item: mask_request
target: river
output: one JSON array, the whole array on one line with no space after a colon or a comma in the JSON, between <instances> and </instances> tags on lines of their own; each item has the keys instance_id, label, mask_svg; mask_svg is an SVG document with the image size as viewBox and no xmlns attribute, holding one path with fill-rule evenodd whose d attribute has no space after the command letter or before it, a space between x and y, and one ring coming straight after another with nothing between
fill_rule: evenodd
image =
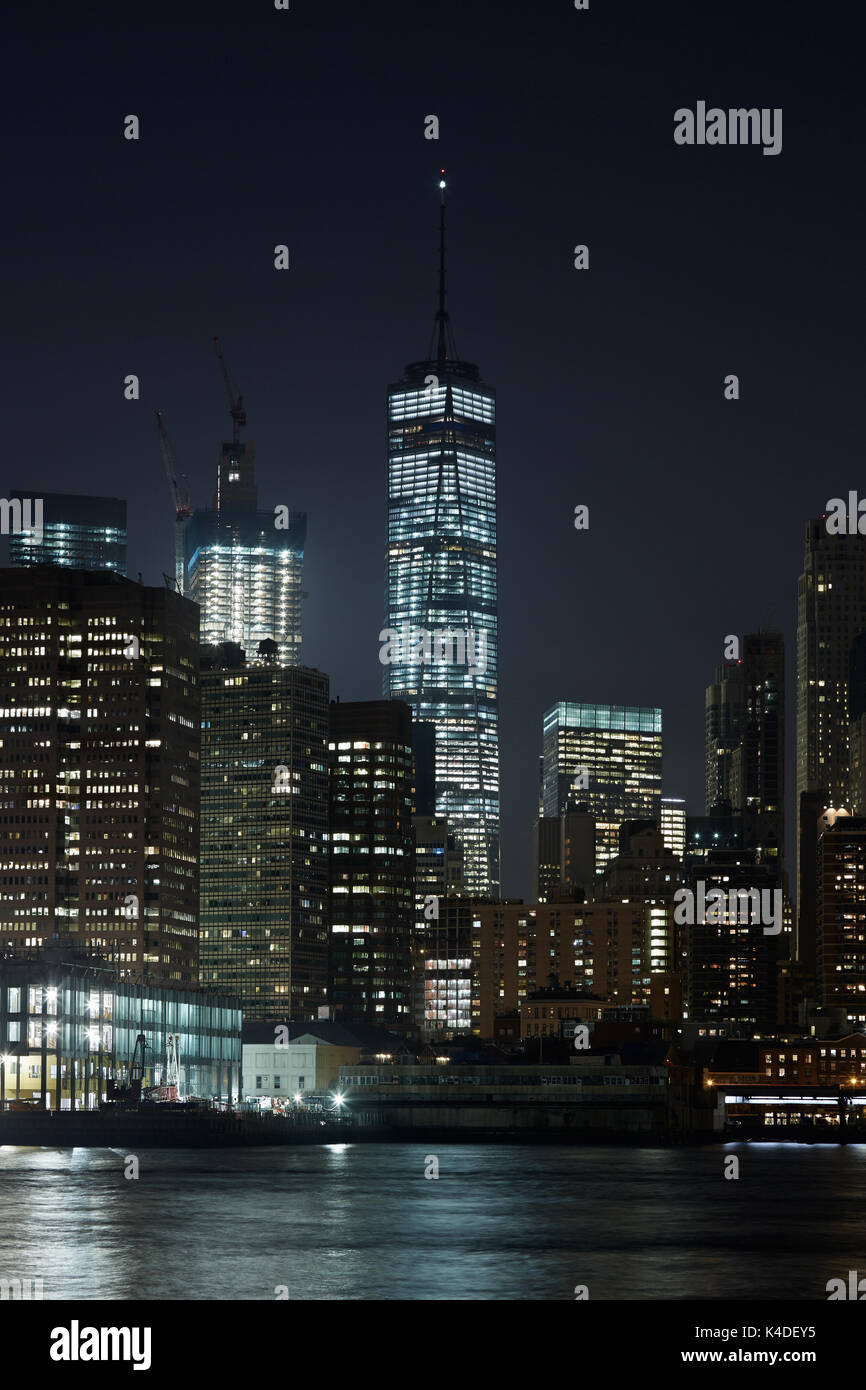
<instances>
[{"instance_id":1,"label":"river","mask_svg":"<svg viewBox=\"0 0 866 1390\"><path fill-rule=\"evenodd\" d=\"M863 1216L866 1146L736 1145L667 1149L581 1147L349 1144L318 1147L199 1150L141 1150L133 1156L115 1150L0 1148L0 1278L41 1279L44 1299L312 1300L572 1300L581 1284L593 1299L826 1299L826 1280L866 1266L866 1223ZM725 1160L739 1158L739 1178L724 1178Z\"/></svg>"}]
</instances>

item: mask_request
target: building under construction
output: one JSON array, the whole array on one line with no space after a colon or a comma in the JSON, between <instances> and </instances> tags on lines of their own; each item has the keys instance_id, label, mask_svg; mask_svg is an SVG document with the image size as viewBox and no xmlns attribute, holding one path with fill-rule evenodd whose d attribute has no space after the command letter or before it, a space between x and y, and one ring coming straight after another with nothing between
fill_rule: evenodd
<instances>
[{"instance_id":1,"label":"building under construction","mask_svg":"<svg viewBox=\"0 0 866 1390\"><path fill-rule=\"evenodd\" d=\"M242 397L233 388L218 340L214 340L228 397L233 439L220 445L216 489L210 509L192 509L189 491L184 492L161 414L157 412L161 450L174 508L175 581L177 589L200 605L202 644L236 643L254 660L263 641L276 643L276 659L280 665L298 665L301 651L303 554L306 535L306 515L290 508L285 498L276 498L271 510L260 510L255 478L253 441L239 438L247 419Z\"/></svg>"}]
</instances>

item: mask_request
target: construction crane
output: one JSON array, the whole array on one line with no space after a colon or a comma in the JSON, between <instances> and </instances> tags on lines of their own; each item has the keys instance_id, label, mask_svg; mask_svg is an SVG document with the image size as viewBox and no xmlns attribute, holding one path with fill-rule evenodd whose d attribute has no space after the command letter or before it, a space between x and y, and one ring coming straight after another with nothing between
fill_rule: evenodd
<instances>
[{"instance_id":1,"label":"construction crane","mask_svg":"<svg viewBox=\"0 0 866 1390\"><path fill-rule=\"evenodd\" d=\"M233 390L224 358L221 350L219 338L215 336L213 340L221 368L230 406L230 414L232 421L232 444L236 449L239 445L239 430L241 426L246 426L246 414L243 407L243 396L239 394L236 396Z\"/></svg>"},{"instance_id":2,"label":"construction crane","mask_svg":"<svg viewBox=\"0 0 866 1390\"><path fill-rule=\"evenodd\" d=\"M121 1070L123 1074L120 1079L108 1080L106 1094L107 1101L122 1107L138 1108L142 1099L142 1089L145 1071L145 1052L148 1046L145 1033L137 1033L131 1061L128 1066L122 1065Z\"/></svg>"},{"instance_id":3,"label":"construction crane","mask_svg":"<svg viewBox=\"0 0 866 1390\"><path fill-rule=\"evenodd\" d=\"M173 504L175 509L175 580L178 594L185 594L185 545L184 536L186 524L193 513L189 489L182 501L178 485L174 458L164 425L161 411L155 410L156 415L162 456Z\"/></svg>"}]
</instances>

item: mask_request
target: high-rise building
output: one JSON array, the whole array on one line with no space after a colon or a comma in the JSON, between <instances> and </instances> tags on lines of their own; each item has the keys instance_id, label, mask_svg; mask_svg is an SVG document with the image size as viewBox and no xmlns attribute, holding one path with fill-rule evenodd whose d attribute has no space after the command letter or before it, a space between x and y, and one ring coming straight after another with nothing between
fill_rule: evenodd
<instances>
[{"instance_id":1,"label":"high-rise building","mask_svg":"<svg viewBox=\"0 0 866 1390\"><path fill-rule=\"evenodd\" d=\"M280 664L299 664L301 647L302 571L307 516L281 503L270 511L258 509L258 495L254 474L254 442L222 443L218 467L218 483L211 510L196 510L186 526L186 592L201 608L201 643L216 644L235 642L254 660L262 642L275 641Z\"/></svg>"},{"instance_id":2,"label":"high-rise building","mask_svg":"<svg viewBox=\"0 0 866 1390\"><path fill-rule=\"evenodd\" d=\"M592 901L596 888L596 825L594 817L587 811L568 811L560 817L540 817L533 828L533 856L536 897L539 902L552 901L564 893L582 901Z\"/></svg>"},{"instance_id":3,"label":"high-rise building","mask_svg":"<svg viewBox=\"0 0 866 1390\"><path fill-rule=\"evenodd\" d=\"M598 884L596 876L597 842L595 817L588 811L568 810L560 817L561 837L561 885L578 900L591 901L596 894Z\"/></svg>"},{"instance_id":4,"label":"high-rise building","mask_svg":"<svg viewBox=\"0 0 866 1390\"><path fill-rule=\"evenodd\" d=\"M691 911L684 913L685 903L678 903L674 916L680 931L681 966L684 984L684 1017L697 1021L737 1025L747 1032L776 1030L779 1008L778 962L789 957L791 939L789 913L784 903L778 864L756 864L754 850L714 851L704 862L693 864L690 877ZM764 930L776 924L766 918L779 906L782 912L778 931ZM710 895L720 891L724 898L715 902Z\"/></svg>"},{"instance_id":5,"label":"high-rise building","mask_svg":"<svg viewBox=\"0 0 866 1390\"><path fill-rule=\"evenodd\" d=\"M674 971L677 965L674 919L674 896L683 879L683 863L667 847L660 830L652 824L625 822L620 830L620 853L607 862L599 895L606 901L638 901L645 905L647 916L649 970L653 973Z\"/></svg>"},{"instance_id":6,"label":"high-rise building","mask_svg":"<svg viewBox=\"0 0 866 1390\"><path fill-rule=\"evenodd\" d=\"M443 178L440 226L440 286L434 338L426 359L406 366L402 380L388 387L388 514L385 630L380 639L384 694L407 702L415 720L435 725L435 816L445 819L463 844L466 891L487 896L498 894L500 882L498 680L497 553L495 474L495 401L493 389L483 383L477 367L457 357L445 307L444 233L445 213Z\"/></svg>"},{"instance_id":7,"label":"high-rise building","mask_svg":"<svg viewBox=\"0 0 866 1390\"><path fill-rule=\"evenodd\" d=\"M413 953L413 1018L417 1031L422 1032L426 1028L424 990L424 960L436 955L439 925L442 918L442 902L449 896L462 896L464 889L462 845L444 820L425 816L414 816L413 823L415 838L415 927Z\"/></svg>"},{"instance_id":8,"label":"high-rise building","mask_svg":"<svg viewBox=\"0 0 866 1390\"><path fill-rule=\"evenodd\" d=\"M202 699L201 965L203 986L240 998L246 1020L309 1019L327 999L328 770L327 763L329 685L327 676L316 670L264 660L245 661L242 651L220 648L202 651L201 695Z\"/></svg>"},{"instance_id":9,"label":"high-rise building","mask_svg":"<svg viewBox=\"0 0 866 1390\"><path fill-rule=\"evenodd\" d=\"M709 816L686 816L685 861L690 864L700 860L706 860L714 851L741 849L743 842L743 828L741 818L732 816L729 805L717 808L717 814Z\"/></svg>"},{"instance_id":10,"label":"high-rise building","mask_svg":"<svg viewBox=\"0 0 866 1390\"><path fill-rule=\"evenodd\" d=\"M408 1031L412 1026L412 976L415 915L415 872L412 816L414 779L411 711L400 701L337 702L330 705L329 757L330 787L329 858L330 872L330 998L338 1019L353 1023L367 1023Z\"/></svg>"},{"instance_id":11,"label":"high-rise building","mask_svg":"<svg viewBox=\"0 0 866 1390\"><path fill-rule=\"evenodd\" d=\"M866 630L866 537L858 534L827 534L827 516L807 523L804 568L798 584L796 793L798 808L803 793L824 790L828 804L839 809L847 805L850 788L850 715L849 700L852 654L856 638ZM799 881L803 861L798 864L798 902L804 898Z\"/></svg>"},{"instance_id":12,"label":"high-rise building","mask_svg":"<svg viewBox=\"0 0 866 1390\"><path fill-rule=\"evenodd\" d=\"M781 633L763 630L743 637L741 660L721 663L716 670L714 683L706 688L706 810L708 815L720 806L729 805L733 814L743 819L743 845L759 850L762 862L782 861L784 844L784 640Z\"/></svg>"},{"instance_id":13,"label":"high-rise building","mask_svg":"<svg viewBox=\"0 0 866 1390\"><path fill-rule=\"evenodd\" d=\"M866 1023L866 818L831 813L817 843L817 965L816 980L820 1004L845 1009L849 1023L861 1027Z\"/></svg>"},{"instance_id":14,"label":"high-rise building","mask_svg":"<svg viewBox=\"0 0 866 1390\"><path fill-rule=\"evenodd\" d=\"M415 770L414 785L413 812L415 816L431 818L435 817L435 756L436 734L435 725L413 721L412 726L412 744Z\"/></svg>"},{"instance_id":15,"label":"high-rise building","mask_svg":"<svg viewBox=\"0 0 866 1390\"><path fill-rule=\"evenodd\" d=\"M686 808L685 801L679 798L661 797L661 816L660 825L665 847L681 861L684 861L686 840Z\"/></svg>"},{"instance_id":16,"label":"high-rise building","mask_svg":"<svg viewBox=\"0 0 866 1390\"><path fill-rule=\"evenodd\" d=\"M494 1037L494 1020L522 1008L528 997L554 974L568 988L596 995L609 1004L648 1004L650 983L649 916L644 904L636 901L585 904L566 901L533 904L450 898L441 909L436 954L425 959L426 1028L432 1032Z\"/></svg>"},{"instance_id":17,"label":"high-rise building","mask_svg":"<svg viewBox=\"0 0 866 1390\"><path fill-rule=\"evenodd\" d=\"M46 564L81 570L108 570L126 576L127 508L125 501L113 498L39 492L15 488L8 493L12 504L30 502L29 520L36 522L34 502L39 501L41 519L39 526L11 530L9 544L9 564L16 567Z\"/></svg>"},{"instance_id":18,"label":"high-rise building","mask_svg":"<svg viewBox=\"0 0 866 1390\"><path fill-rule=\"evenodd\" d=\"M645 819L659 823L661 808L662 744L662 712L659 708L559 702L546 711L543 724L544 817L558 817L571 810L587 810L596 820L596 873L601 874L608 859L617 854L619 826L626 820Z\"/></svg>"},{"instance_id":19,"label":"high-rise building","mask_svg":"<svg viewBox=\"0 0 866 1390\"><path fill-rule=\"evenodd\" d=\"M533 853L534 885L536 897L540 903L547 902L553 890L558 889L561 883L561 821L559 817L546 818L540 817L535 823L533 830Z\"/></svg>"},{"instance_id":20,"label":"high-rise building","mask_svg":"<svg viewBox=\"0 0 866 1390\"><path fill-rule=\"evenodd\" d=\"M198 984L199 718L197 608L166 588L149 588L108 572L40 566L0 571L0 938L9 949L41 947L55 935L69 936L129 974L158 976L180 985Z\"/></svg>"},{"instance_id":21,"label":"high-rise building","mask_svg":"<svg viewBox=\"0 0 866 1390\"><path fill-rule=\"evenodd\" d=\"M799 892L797 910L796 957L805 971L814 978L817 972L817 848L820 835L837 813L830 805L825 788L801 792L798 801L798 836Z\"/></svg>"},{"instance_id":22,"label":"high-rise building","mask_svg":"<svg viewBox=\"0 0 866 1390\"><path fill-rule=\"evenodd\" d=\"M866 632L862 632L853 642L849 660L849 774L847 795L845 805L856 816L866 815Z\"/></svg>"}]
</instances>

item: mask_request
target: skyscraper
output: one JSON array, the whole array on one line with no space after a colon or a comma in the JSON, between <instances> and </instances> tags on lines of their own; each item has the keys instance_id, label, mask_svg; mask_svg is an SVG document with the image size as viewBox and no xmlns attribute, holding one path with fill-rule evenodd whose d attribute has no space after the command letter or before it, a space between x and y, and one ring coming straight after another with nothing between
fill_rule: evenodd
<instances>
[{"instance_id":1,"label":"skyscraper","mask_svg":"<svg viewBox=\"0 0 866 1390\"><path fill-rule=\"evenodd\" d=\"M385 633L380 637L384 694L407 702L414 718L435 725L435 816L444 818L463 843L466 890L472 893L495 897L500 886L497 565L494 391L482 382L477 367L458 358L445 307L445 180L441 180L439 300L433 339L426 359L406 366L402 380L388 387L388 513Z\"/></svg>"},{"instance_id":2,"label":"skyscraper","mask_svg":"<svg viewBox=\"0 0 866 1390\"><path fill-rule=\"evenodd\" d=\"M852 645L849 664L849 784L845 805L857 816L866 815L866 631L857 637Z\"/></svg>"},{"instance_id":3,"label":"skyscraper","mask_svg":"<svg viewBox=\"0 0 866 1390\"><path fill-rule=\"evenodd\" d=\"M535 891L538 903L553 901L562 896L573 896L580 901L591 901L596 891L596 822L590 812L571 810L558 817L538 817L533 830L533 856Z\"/></svg>"},{"instance_id":4,"label":"skyscraper","mask_svg":"<svg viewBox=\"0 0 866 1390\"><path fill-rule=\"evenodd\" d=\"M848 752L849 692L852 650L857 636L866 630L866 537L859 535L827 535L825 518L807 524L804 569L799 581L798 598L797 723L797 793L817 787L826 788L832 806L844 806L847 797L849 761Z\"/></svg>"},{"instance_id":5,"label":"skyscraper","mask_svg":"<svg viewBox=\"0 0 866 1390\"><path fill-rule=\"evenodd\" d=\"M785 925L779 933L765 932L765 925L752 919L752 901L747 894L776 905L772 895L779 889L779 867L775 864L756 864L754 851L714 851L704 862L693 865L689 875L695 908L682 924L679 906L675 911L675 922L679 924L685 1012L684 1016L692 1020L740 1025L744 1029L771 1032L777 1027L779 1011L778 964L789 952L789 935ZM705 897L715 890L724 893L724 899L713 911L700 909L702 889Z\"/></svg>"},{"instance_id":6,"label":"skyscraper","mask_svg":"<svg viewBox=\"0 0 866 1390\"><path fill-rule=\"evenodd\" d=\"M327 997L327 792L328 678L319 671L258 660L244 661L242 653L218 649L202 651L202 828L201 961L203 985L241 998L245 1019L264 1020L311 1017Z\"/></svg>"},{"instance_id":7,"label":"skyscraper","mask_svg":"<svg viewBox=\"0 0 866 1390\"><path fill-rule=\"evenodd\" d=\"M817 844L817 975L818 996L822 1006L843 1008L850 1023L862 1028L866 1020L866 818L831 814Z\"/></svg>"},{"instance_id":8,"label":"skyscraper","mask_svg":"<svg viewBox=\"0 0 866 1390\"><path fill-rule=\"evenodd\" d=\"M685 855L687 814L684 798L661 797L661 820L660 827L666 848L682 861Z\"/></svg>"},{"instance_id":9,"label":"skyscraper","mask_svg":"<svg viewBox=\"0 0 866 1390\"><path fill-rule=\"evenodd\" d=\"M113 498L39 492L14 488L9 493L10 499L22 501L38 497L41 503L41 537L35 528L11 532L9 544L9 564L16 567L46 564L82 570L109 570L122 575L126 574L127 512L126 501Z\"/></svg>"},{"instance_id":10,"label":"skyscraper","mask_svg":"<svg viewBox=\"0 0 866 1390\"><path fill-rule=\"evenodd\" d=\"M444 898L462 896L464 887L462 846L443 820L417 814L413 819L415 842L415 925L413 959L413 1017L416 1029L421 1032L428 1028L425 1013L425 960L438 955L440 922L444 920Z\"/></svg>"},{"instance_id":11,"label":"skyscraper","mask_svg":"<svg viewBox=\"0 0 866 1390\"><path fill-rule=\"evenodd\" d=\"M81 947L97 952L128 973L157 975L180 985L198 984L199 718L197 612L192 603L165 588L148 588L111 573L40 566L0 571L0 781L3 788L0 822L0 940L10 949L39 947L56 934L76 936Z\"/></svg>"},{"instance_id":12,"label":"skyscraper","mask_svg":"<svg viewBox=\"0 0 866 1390\"><path fill-rule=\"evenodd\" d=\"M534 823L533 834L533 880L536 899L539 903L547 902L553 890L559 888L561 881L561 821L560 817L548 818L541 817Z\"/></svg>"},{"instance_id":13,"label":"skyscraper","mask_svg":"<svg viewBox=\"0 0 866 1390\"><path fill-rule=\"evenodd\" d=\"M572 810L587 810L596 820L596 873L601 873L608 859L619 853L618 829L625 820L645 819L659 823L661 808L662 738L662 711L656 708L559 702L545 713L543 724L544 788L544 817L556 817Z\"/></svg>"},{"instance_id":14,"label":"skyscraper","mask_svg":"<svg viewBox=\"0 0 866 1390\"><path fill-rule=\"evenodd\" d=\"M838 808L846 806L850 787L849 730L850 713L849 702L852 650L857 636L866 630L866 537L858 534L827 534L827 517L807 523L804 568L798 584L797 664L797 762L796 785L798 809L804 792L824 791L829 805ZM798 903L803 902L801 857L798 863ZM810 936L814 925L806 923L800 926L800 936Z\"/></svg>"},{"instance_id":15,"label":"skyscraper","mask_svg":"<svg viewBox=\"0 0 866 1390\"><path fill-rule=\"evenodd\" d=\"M211 510L195 510L186 528L187 594L201 606L201 643L220 644L230 640L243 648L252 661L262 640L276 642L279 662L295 665L300 661L303 551L306 534L306 515L279 503L272 511L258 511L258 495L254 473L254 447L252 441L221 444L217 489Z\"/></svg>"},{"instance_id":16,"label":"skyscraper","mask_svg":"<svg viewBox=\"0 0 866 1390\"><path fill-rule=\"evenodd\" d=\"M743 846L760 850L762 862L782 860L784 848L784 639L781 633L763 630L743 637L741 660L722 663L716 670L714 683L706 688L706 810L708 815L717 807L728 804L733 814L743 818Z\"/></svg>"},{"instance_id":17,"label":"skyscraper","mask_svg":"<svg viewBox=\"0 0 866 1390\"><path fill-rule=\"evenodd\" d=\"M414 847L412 820L413 761L410 708L397 700L330 704L329 758L330 784L329 854L330 880L330 997L338 1018L355 1023L369 1023L408 1031L412 1025L412 964L415 912Z\"/></svg>"},{"instance_id":18,"label":"skyscraper","mask_svg":"<svg viewBox=\"0 0 866 1390\"><path fill-rule=\"evenodd\" d=\"M620 853L608 861L602 881L601 894L607 903L618 901L644 903L646 910L646 952L651 973L669 972L677 968L674 920L674 897L684 875L683 863L668 847L660 830L643 822L625 822L620 830Z\"/></svg>"}]
</instances>

